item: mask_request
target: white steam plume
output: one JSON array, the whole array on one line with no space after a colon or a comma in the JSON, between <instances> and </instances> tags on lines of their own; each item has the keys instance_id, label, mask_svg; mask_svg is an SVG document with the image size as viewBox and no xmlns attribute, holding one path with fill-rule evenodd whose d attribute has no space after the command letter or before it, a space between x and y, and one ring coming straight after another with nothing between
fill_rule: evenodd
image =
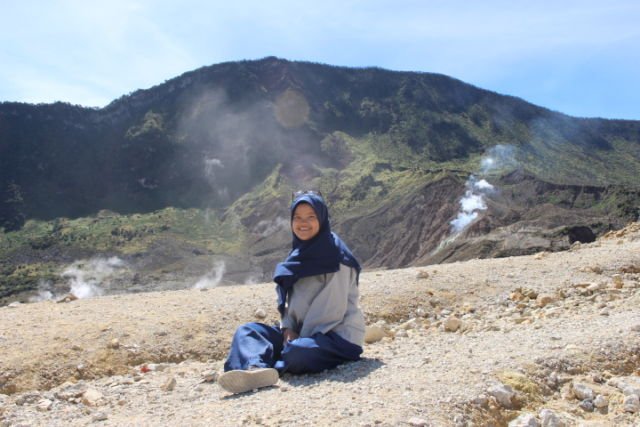
<instances>
[{"instance_id":1,"label":"white steam plume","mask_svg":"<svg viewBox=\"0 0 640 427\"><path fill-rule=\"evenodd\" d=\"M263 280L261 275L256 273L257 274L252 274L247 277L244 281L244 284L248 285L261 283Z\"/></svg>"},{"instance_id":2,"label":"white steam plume","mask_svg":"<svg viewBox=\"0 0 640 427\"><path fill-rule=\"evenodd\" d=\"M466 182L467 189L460 202L461 209L456 218L450 222L452 229L452 233L457 234L461 232L472 222L478 217L478 212L487 209L484 199L485 194L494 190L494 187L484 179L478 181L472 174Z\"/></svg>"},{"instance_id":3,"label":"white steam plume","mask_svg":"<svg viewBox=\"0 0 640 427\"><path fill-rule=\"evenodd\" d=\"M214 169L215 167L224 168L222 161L216 158L205 158L204 162L205 164L205 176L209 178L214 178L215 174L214 173Z\"/></svg>"},{"instance_id":4,"label":"white steam plume","mask_svg":"<svg viewBox=\"0 0 640 427\"><path fill-rule=\"evenodd\" d=\"M470 175L466 183L467 190L460 201L461 208L456 218L449 223L452 225L451 232L456 236L472 223L479 216L479 212L488 209L484 200L484 195L495 190L494 186L485 179L478 180L474 175ZM480 169L483 176L494 170L498 169L511 168L517 166L516 153L515 147L508 145L501 145L499 144L488 149L481 160Z\"/></svg>"},{"instance_id":5,"label":"white steam plume","mask_svg":"<svg viewBox=\"0 0 640 427\"><path fill-rule=\"evenodd\" d=\"M50 290L51 286L51 282L42 280L40 280L38 286L38 295L33 296L29 298L29 302L35 302L51 300L56 297L52 291Z\"/></svg>"},{"instance_id":6,"label":"white steam plume","mask_svg":"<svg viewBox=\"0 0 640 427\"><path fill-rule=\"evenodd\" d=\"M488 149L481 160L481 173L486 174L495 169L514 167L517 166L516 153L516 148L512 146L499 144Z\"/></svg>"},{"instance_id":7,"label":"white steam plume","mask_svg":"<svg viewBox=\"0 0 640 427\"><path fill-rule=\"evenodd\" d=\"M438 246L432 253L435 254L452 242L475 220L479 217L481 211L486 210L485 196L495 191L495 187L484 178L477 179L472 173L465 184L466 190L464 195L460 200L460 210L454 220L450 221L451 229L451 235L441 242ZM494 170L499 169L515 168L518 164L516 157L516 148L508 145L497 145L487 150L481 160L480 165L480 175L485 175Z\"/></svg>"},{"instance_id":8,"label":"white steam plume","mask_svg":"<svg viewBox=\"0 0 640 427\"><path fill-rule=\"evenodd\" d=\"M203 276L194 284L193 289L199 289L212 288L217 286L221 281L224 274L226 270L226 265L224 261L217 261L209 272Z\"/></svg>"},{"instance_id":9,"label":"white steam plume","mask_svg":"<svg viewBox=\"0 0 640 427\"><path fill-rule=\"evenodd\" d=\"M70 293L81 299L86 298L103 295L105 286L111 277L119 272L117 271L126 267L124 261L117 257L112 257L108 259L98 258L87 261L76 261L64 270L62 277L68 279L70 287Z\"/></svg>"}]
</instances>

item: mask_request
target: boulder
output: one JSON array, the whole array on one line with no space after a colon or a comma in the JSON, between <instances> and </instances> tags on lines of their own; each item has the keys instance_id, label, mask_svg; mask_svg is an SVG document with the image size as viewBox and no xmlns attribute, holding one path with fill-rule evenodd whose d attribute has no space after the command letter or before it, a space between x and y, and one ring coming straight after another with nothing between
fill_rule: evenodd
<instances>
[{"instance_id":1,"label":"boulder","mask_svg":"<svg viewBox=\"0 0 640 427\"><path fill-rule=\"evenodd\" d=\"M500 405L505 408L509 409L513 408L513 403L512 399L517 395L510 386L501 383L488 388L487 393L491 396L493 396Z\"/></svg>"},{"instance_id":2,"label":"boulder","mask_svg":"<svg viewBox=\"0 0 640 427\"><path fill-rule=\"evenodd\" d=\"M574 394L577 399L582 400L588 399L589 400L593 400L594 396L593 390L587 386L581 383L574 382L572 386L572 390Z\"/></svg>"},{"instance_id":3,"label":"boulder","mask_svg":"<svg viewBox=\"0 0 640 427\"><path fill-rule=\"evenodd\" d=\"M458 331L461 327L462 325L462 321L456 317L454 316L450 316L444 321L443 326L445 331L448 332L454 332Z\"/></svg>"},{"instance_id":4,"label":"boulder","mask_svg":"<svg viewBox=\"0 0 640 427\"><path fill-rule=\"evenodd\" d=\"M553 411L545 408L540 411L539 416L541 423L541 427L566 427L566 422L559 416Z\"/></svg>"},{"instance_id":5,"label":"boulder","mask_svg":"<svg viewBox=\"0 0 640 427\"><path fill-rule=\"evenodd\" d=\"M386 332L385 332L384 328L378 325L368 325L365 330L365 343L371 344L379 341L386 336Z\"/></svg>"}]
</instances>

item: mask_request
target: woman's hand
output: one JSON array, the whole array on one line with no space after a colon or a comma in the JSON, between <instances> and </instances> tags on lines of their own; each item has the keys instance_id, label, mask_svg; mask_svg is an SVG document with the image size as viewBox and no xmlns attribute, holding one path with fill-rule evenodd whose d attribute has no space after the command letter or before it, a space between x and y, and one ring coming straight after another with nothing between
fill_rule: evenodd
<instances>
[{"instance_id":1,"label":"woman's hand","mask_svg":"<svg viewBox=\"0 0 640 427\"><path fill-rule=\"evenodd\" d=\"M285 345L290 341L297 339L299 336L299 334L294 331L290 329L284 329L283 331L284 339L284 343Z\"/></svg>"}]
</instances>

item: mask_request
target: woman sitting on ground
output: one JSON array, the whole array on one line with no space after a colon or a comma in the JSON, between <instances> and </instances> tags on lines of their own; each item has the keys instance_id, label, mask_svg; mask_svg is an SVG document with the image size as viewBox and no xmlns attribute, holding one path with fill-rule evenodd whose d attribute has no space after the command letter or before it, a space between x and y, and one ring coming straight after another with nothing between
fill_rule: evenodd
<instances>
[{"instance_id":1,"label":"woman sitting on ground","mask_svg":"<svg viewBox=\"0 0 640 427\"><path fill-rule=\"evenodd\" d=\"M336 234L331 232L327 207L320 193L309 191L297 193L291 205L292 250L284 261L278 264L274 272L281 322L280 328L260 323L248 323L238 328L233 338L230 352L224 367L225 371L218 380L221 387L233 393L239 393L276 384L280 374L287 372L295 374L314 373L333 368L344 362L358 360L362 352L365 330L364 317L358 305L358 278L361 268L349 249Z\"/></svg>"}]
</instances>

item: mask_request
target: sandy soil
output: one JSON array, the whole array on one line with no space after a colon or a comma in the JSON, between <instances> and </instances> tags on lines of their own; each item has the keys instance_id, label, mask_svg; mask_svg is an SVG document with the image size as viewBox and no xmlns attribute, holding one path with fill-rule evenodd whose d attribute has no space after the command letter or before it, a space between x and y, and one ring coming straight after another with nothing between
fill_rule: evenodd
<instances>
[{"instance_id":1,"label":"sandy soil","mask_svg":"<svg viewBox=\"0 0 640 427\"><path fill-rule=\"evenodd\" d=\"M528 414L542 424L541 409L548 409L567 425L640 425L640 407L635 411L633 382L640 394L640 224L635 223L592 244L574 245L570 251L394 270L368 271L361 275L361 303L369 323L385 331L386 337L365 346L364 359L318 375L283 376L277 386L236 396L228 395L216 385L209 373L220 370L235 327L248 321L278 322L273 284L111 296L60 303L53 301L0 307L0 425L224 425L502 425ZM594 392L591 399L580 394L580 383Z\"/></svg>"}]
</instances>

